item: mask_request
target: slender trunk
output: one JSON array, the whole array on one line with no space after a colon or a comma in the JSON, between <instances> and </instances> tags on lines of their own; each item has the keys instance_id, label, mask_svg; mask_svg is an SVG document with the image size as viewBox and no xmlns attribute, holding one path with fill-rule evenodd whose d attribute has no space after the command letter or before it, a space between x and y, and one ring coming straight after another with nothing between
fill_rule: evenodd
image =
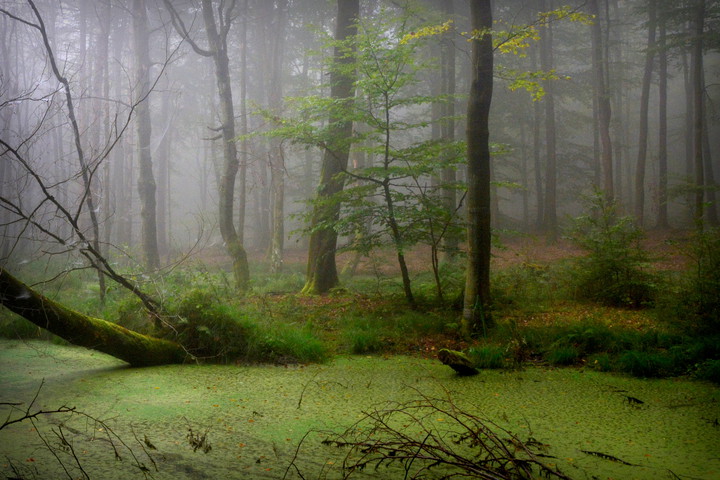
<instances>
[{"instance_id":1,"label":"slender trunk","mask_svg":"<svg viewBox=\"0 0 720 480\"><path fill-rule=\"evenodd\" d=\"M284 239L285 234L284 229L285 162L281 139L275 138L271 140L270 165L272 201L271 223L272 229L272 236L270 244L270 268L273 273L279 273L282 269L283 261ZM285 35L273 35L272 40L272 47L270 60L271 64L269 95L269 108L274 115L280 116L282 108L282 72ZM284 32L286 28L287 6L287 0L278 0L274 14L275 18L271 30L275 32Z\"/></svg>"},{"instance_id":2,"label":"slender trunk","mask_svg":"<svg viewBox=\"0 0 720 480\"><path fill-rule=\"evenodd\" d=\"M245 294L249 285L249 271L246 251L241 240L238 236L233 220L234 191L236 178L239 168L237 154L234 111L227 48L227 39L228 25L220 23L220 32L216 23L211 0L202 0L202 7L204 23L212 56L214 62L220 107L220 113L223 148L223 164L219 187L219 227L227 251L233 262L233 272L237 291ZM232 21L224 15L220 16L227 21ZM228 15L232 12L222 12Z\"/></svg>"},{"instance_id":3,"label":"slender trunk","mask_svg":"<svg viewBox=\"0 0 720 480\"><path fill-rule=\"evenodd\" d=\"M317 194L318 200L314 207L311 223L314 232L310 236L306 282L302 293L325 293L339 284L335 255L337 243L337 234L331 225L339 216L339 205L329 206L326 203L328 199L343 189L343 181L338 177L347 167L352 129L352 122L331 112L329 119L330 128L337 145L326 148L323 156L320 183ZM359 15L359 0L338 0L338 12L335 39L340 42L354 36L357 32L356 22ZM350 104L354 98L353 74L348 74L337 68L330 71L331 97L341 103ZM337 46L334 52L334 61L338 66L353 61L345 49Z\"/></svg>"},{"instance_id":4,"label":"slender trunk","mask_svg":"<svg viewBox=\"0 0 720 480\"><path fill-rule=\"evenodd\" d=\"M649 10L648 31L648 37L644 71L641 94L640 105L640 120L638 146L638 152L635 177L635 215L638 223L641 227L644 223L645 178L648 140L648 119L649 99L655 51L656 19L656 5L654 1L650 1L648 5Z\"/></svg>"},{"instance_id":5,"label":"slender trunk","mask_svg":"<svg viewBox=\"0 0 720 480\"><path fill-rule=\"evenodd\" d=\"M462 331L466 336L478 331L484 332L494 324L489 310L490 302L490 277L491 221L489 128L489 116L492 98L493 84L493 52L492 37L489 32L492 27L492 8L490 0L471 0L471 27L476 34L472 41L472 51L471 55L472 75L468 104L466 133L467 137L467 169L468 181L467 204L468 223L467 232L467 264L462 323Z\"/></svg>"},{"instance_id":6,"label":"slender trunk","mask_svg":"<svg viewBox=\"0 0 720 480\"><path fill-rule=\"evenodd\" d=\"M156 184L153 169L150 146L151 140L151 125L149 101L150 86L149 75L150 66L149 49L149 32L147 22L147 13L145 0L133 0L133 25L135 58L137 99L136 116L138 155L138 190L141 206L141 218L142 226L141 231L142 245L146 266L149 270L156 270L159 266L159 256L157 239L156 196Z\"/></svg>"},{"instance_id":7,"label":"slender trunk","mask_svg":"<svg viewBox=\"0 0 720 480\"><path fill-rule=\"evenodd\" d=\"M238 209L237 213L238 217L237 234L241 244L245 242L246 201L247 195L247 175L249 142L246 137L248 133L247 89L248 79L247 58L248 0L244 0L242 14L242 25L240 41L241 43L240 72L241 76L240 83L240 133L243 137L241 144L239 173L237 181L238 185Z\"/></svg>"},{"instance_id":8,"label":"slender trunk","mask_svg":"<svg viewBox=\"0 0 720 480\"><path fill-rule=\"evenodd\" d=\"M703 39L705 8L705 0L698 0L693 23L692 65L693 103L693 144L695 179L694 219L697 227L702 229L704 214L704 193L705 185L703 155L703 96L704 92L703 63Z\"/></svg>"},{"instance_id":9,"label":"slender trunk","mask_svg":"<svg viewBox=\"0 0 720 480\"><path fill-rule=\"evenodd\" d=\"M602 164L603 170L603 190L606 197L609 201L613 201L614 197L612 146L610 134L611 109L606 78L607 57L603 55L604 44L602 36L601 19L599 13L598 0L589 0L588 4L590 13L595 16L593 25L591 27L592 53L592 59L594 74L594 89L597 102Z\"/></svg>"},{"instance_id":10,"label":"slender trunk","mask_svg":"<svg viewBox=\"0 0 720 480\"><path fill-rule=\"evenodd\" d=\"M543 178L542 174L543 170L541 151L541 136L542 108L540 102L533 101L533 120L532 124L533 132L533 160L536 196L536 220L535 225L537 230L542 231L544 224L545 198L544 193ZM533 53L532 62L532 69L537 71L537 64L536 55Z\"/></svg>"},{"instance_id":11,"label":"slender trunk","mask_svg":"<svg viewBox=\"0 0 720 480\"><path fill-rule=\"evenodd\" d=\"M444 77L442 94L448 95L448 100L443 104L442 115L447 119L442 123L441 136L445 142L451 143L455 141L455 119L456 69L456 56L455 47L452 41L452 32L446 32L441 39L442 72ZM443 190L442 194L444 209L453 216L457 206L456 190L451 186L456 180L456 170L451 167L447 167L442 170L442 183L447 186ZM444 259L452 262L458 250L459 239L451 234L444 237L443 243ZM446 0L442 2L444 16L451 18L454 14L454 0Z\"/></svg>"},{"instance_id":12,"label":"slender trunk","mask_svg":"<svg viewBox=\"0 0 720 480\"><path fill-rule=\"evenodd\" d=\"M79 126L75 112L75 108L69 82L60 72L53 53L42 17L33 2L29 1L30 5L38 22L46 51L48 53L51 66L54 76L62 85L65 93L66 105L71 126L83 183L83 196L81 200L87 207L92 227L92 237L90 241L95 252L100 252L100 230L92 190L92 179L91 170L86 159L85 152L82 145ZM101 302L104 303L106 290L105 283L105 276L95 261L91 264L97 271ZM81 213L79 209L75 218Z\"/></svg>"},{"instance_id":13,"label":"slender trunk","mask_svg":"<svg viewBox=\"0 0 720 480\"><path fill-rule=\"evenodd\" d=\"M660 18L659 29L659 41L658 45L659 63L659 126L658 137L659 141L658 152L658 211L657 228L662 229L669 229L668 210L668 194L667 190L668 180L668 151L667 134L668 130L667 119L667 81L668 77L667 66L666 35L666 21L664 15Z\"/></svg>"},{"instance_id":14,"label":"slender trunk","mask_svg":"<svg viewBox=\"0 0 720 480\"><path fill-rule=\"evenodd\" d=\"M556 131L554 89L553 80L543 82L546 93L544 98L545 106L545 129L546 151L546 182L544 206L544 228L548 235L549 240L555 241L557 237L557 174ZM551 71L553 67L553 39L552 22L547 22L546 31L541 40L540 61L542 71ZM546 11L546 0L540 0L539 4L541 12Z\"/></svg>"},{"instance_id":15,"label":"slender trunk","mask_svg":"<svg viewBox=\"0 0 720 480\"><path fill-rule=\"evenodd\" d=\"M693 137L694 107L693 97L692 62L691 47L686 49L682 49L683 82L685 95L685 127L683 131L684 135L685 157L685 180L688 185L693 182L694 160ZM692 223L693 211L693 192L689 188L685 196L688 217ZM691 26L688 22L687 26L687 36L691 35Z\"/></svg>"}]
</instances>

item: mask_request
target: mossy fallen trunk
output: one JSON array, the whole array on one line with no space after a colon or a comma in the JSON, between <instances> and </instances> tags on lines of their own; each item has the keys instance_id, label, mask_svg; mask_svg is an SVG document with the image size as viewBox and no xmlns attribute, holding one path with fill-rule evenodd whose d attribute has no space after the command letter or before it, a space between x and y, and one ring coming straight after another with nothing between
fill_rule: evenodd
<instances>
[{"instance_id":1,"label":"mossy fallen trunk","mask_svg":"<svg viewBox=\"0 0 720 480\"><path fill-rule=\"evenodd\" d=\"M188 357L184 349L176 343L143 335L102 319L91 317L70 309L38 293L14 277L4 269L0 268L0 304L38 326L56 335L73 344L102 352L127 362L133 367L183 363Z\"/></svg>"}]
</instances>

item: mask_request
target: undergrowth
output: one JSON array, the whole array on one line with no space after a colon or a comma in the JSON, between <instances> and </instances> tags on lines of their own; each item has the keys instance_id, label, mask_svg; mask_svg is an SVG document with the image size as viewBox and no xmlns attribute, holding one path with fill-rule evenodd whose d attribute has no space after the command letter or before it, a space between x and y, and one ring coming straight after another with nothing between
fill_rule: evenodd
<instances>
[{"instance_id":1,"label":"undergrowth","mask_svg":"<svg viewBox=\"0 0 720 480\"><path fill-rule=\"evenodd\" d=\"M418 354L431 356L441 348L464 349L479 368L521 368L531 362L554 366L578 366L645 377L688 375L720 383L720 233L710 230L692 235L682 248L691 258L686 272L663 273L665 281L658 281L659 273L648 268L648 255L640 250L639 231L623 220L602 217L613 210L600 202L600 212L583 220L589 259L536 263L529 260L492 272L493 313L498 323L486 338L469 341L458 334L459 312L451 299L461 291L462 266L443 264L446 292L444 303L435 296L434 278L424 273L414 279L419 301L418 310L407 309L398 279L388 275L346 277L342 287L321 298L297 295L304 278L299 268L289 268L285 274L275 276L256 266L251 294L241 298L234 293L230 274L200 266L178 268L160 278L147 278L144 288L160 299L167 314L162 335L179 342L192 354L204 362L323 362L335 354ZM45 293L82 312L112 321L134 330L157 335L140 301L116 286L108 290L104 306L97 300L96 279L89 271L61 276L57 281L37 287ZM0 312L0 337L54 339L37 327L4 310ZM615 256L631 266L623 265L629 291L618 296L606 288L599 297L595 293L579 295L580 285L605 285L621 274ZM584 269L601 274L577 274ZM644 284L640 289L629 288L637 282ZM39 277L39 272L29 272L28 277Z\"/></svg>"}]
</instances>

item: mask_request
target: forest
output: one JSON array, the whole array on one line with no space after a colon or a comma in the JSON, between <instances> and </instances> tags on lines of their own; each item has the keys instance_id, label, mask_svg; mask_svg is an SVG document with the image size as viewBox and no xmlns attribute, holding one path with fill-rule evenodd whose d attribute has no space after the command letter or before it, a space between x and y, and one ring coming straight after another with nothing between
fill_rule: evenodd
<instances>
[{"instance_id":1,"label":"forest","mask_svg":"<svg viewBox=\"0 0 720 480\"><path fill-rule=\"evenodd\" d=\"M720 477L720 227L717 177L720 171L720 2L712 0L2 0L0 7L0 471L7 478L474 478L493 479L569 478L707 479Z\"/></svg>"}]
</instances>

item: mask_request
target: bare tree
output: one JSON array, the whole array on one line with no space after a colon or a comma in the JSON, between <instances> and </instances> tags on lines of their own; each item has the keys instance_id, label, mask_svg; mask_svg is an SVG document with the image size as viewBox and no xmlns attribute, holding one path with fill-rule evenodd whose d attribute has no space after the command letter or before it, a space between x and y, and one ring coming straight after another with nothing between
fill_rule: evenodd
<instances>
[{"instance_id":1,"label":"bare tree","mask_svg":"<svg viewBox=\"0 0 720 480\"><path fill-rule=\"evenodd\" d=\"M197 54L212 58L215 66L215 74L220 105L221 133L224 159L219 188L219 221L220 231L227 251L233 261L233 271L237 290L244 293L249 287L249 272L247 256L243 243L243 239L238 236L233 220L233 208L235 197L235 186L239 165L235 140L235 119L228 53L228 34L234 20L235 0L228 3L220 2L215 10L211 0L202 0L202 11L208 47L203 49L191 37L181 17L169 0L163 0L170 14L173 24L178 32L192 47ZM245 202L244 197L239 202Z\"/></svg>"}]
</instances>

